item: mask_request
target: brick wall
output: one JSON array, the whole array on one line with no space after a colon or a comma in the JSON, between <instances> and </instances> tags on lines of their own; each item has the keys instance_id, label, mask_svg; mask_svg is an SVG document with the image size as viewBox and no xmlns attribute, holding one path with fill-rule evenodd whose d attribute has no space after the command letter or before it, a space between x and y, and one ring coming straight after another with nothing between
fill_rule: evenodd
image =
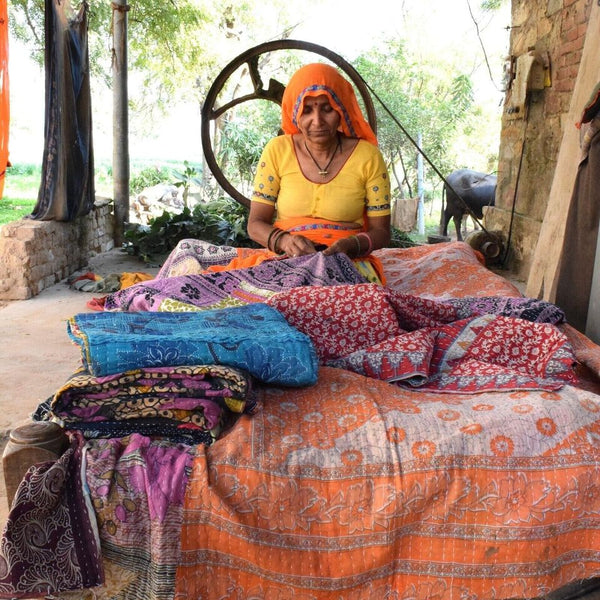
<instances>
[{"instance_id":1,"label":"brick wall","mask_svg":"<svg viewBox=\"0 0 600 600\"><path fill-rule=\"evenodd\" d=\"M527 279L550 192L559 149L565 127L574 127L574 123L565 123L582 53L592 0L512 0L511 56L515 58L532 51L549 61L549 80L543 89L530 92L527 118L516 118L508 113L508 93L503 117L498 172L498 188L495 207L486 211L486 227L492 230L501 230L511 237L508 268L521 278Z\"/></svg>"},{"instance_id":2,"label":"brick wall","mask_svg":"<svg viewBox=\"0 0 600 600\"><path fill-rule=\"evenodd\" d=\"M103 199L96 202L94 208L90 213L71 222L43 221L23 219L0 227L0 300L25 300L38 294L43 290L66 278L76 271L86 266L90 257L113 248L113 218L112 203Z\"/></svg>"}]
</instances>

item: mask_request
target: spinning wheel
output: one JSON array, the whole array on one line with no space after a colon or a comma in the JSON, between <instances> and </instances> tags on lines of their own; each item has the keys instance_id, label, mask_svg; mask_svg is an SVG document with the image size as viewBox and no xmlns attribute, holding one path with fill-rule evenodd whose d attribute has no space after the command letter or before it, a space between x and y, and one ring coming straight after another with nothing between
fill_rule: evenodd
<instances>
[{"instance_id":1,"label":"spinning wheel","mask_svg":"<svg viewBox=\"0 0 600 600\"><path fill-rule=\"evenodd\" d=\"M251 201L238 191L225 176L214 155L210 133L211 123L232 108L244 102L258 99L271 101L281 105L285 85L271 78L267 89L265 90L258 65L260 56L276 50L302 50L312 52L323 56L342 69L359 91L367 114L367 119L374 132L376 132L376 115L371 97L364 82L356 70L340 56L324 47L311 43L295 40L278 40L256 46L241 54L228 64L216 78L208 92L201 113L201 139L206 162L217 181L230 196L248 208ZM216 101L229 78L243 64L247 65L254 90L250 93L233 99L219 107L215 107Z\"/></svg>"}]
</instances>

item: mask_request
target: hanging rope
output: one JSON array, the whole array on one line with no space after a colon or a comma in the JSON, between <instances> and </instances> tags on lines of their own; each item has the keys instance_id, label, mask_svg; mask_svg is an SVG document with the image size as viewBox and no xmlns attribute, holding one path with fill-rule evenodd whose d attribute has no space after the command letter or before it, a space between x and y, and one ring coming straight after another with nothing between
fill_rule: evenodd
<instances>
[{"instance_id":1,"label":"hanging rope","mask_svg":"<svg viewBox=\"0 0 600 600\"><path fill-rule=\"evenodd\" d=\"M485 234L491 238L495 237L484 227L480 220L457 191L447 180L437 167L413 138L370 85L369 85L359 73L360 78L369 91L412 144L428 163L435 172L440 178L448 189L450 190L458 197L466 211L479 226Z\"/></svg>"}]
</instances>

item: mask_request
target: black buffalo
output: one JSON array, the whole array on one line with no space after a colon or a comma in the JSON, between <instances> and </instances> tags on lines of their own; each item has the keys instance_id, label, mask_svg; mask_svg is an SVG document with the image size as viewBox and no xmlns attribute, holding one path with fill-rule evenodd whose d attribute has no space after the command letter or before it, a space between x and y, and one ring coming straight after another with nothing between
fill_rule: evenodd
<instances>
[{"instance_id":1,"label":"black buffalo","mask_svg":"<svg viewBox=\"0 0 600 600\"><path fill-rule=\"evenodd\" d=\"M494 206L497 181L497 177L491 174L487 174L468 169L459 169L448 175L443 187L443 196L445 196L445 208L443 198L441 225L441 234L446 237L449 221L453 219L455 226L458 240L462 240L461 227L464 215L471 213L480 220L483 216L483 206Z\"/></svg>"}]
</instances>

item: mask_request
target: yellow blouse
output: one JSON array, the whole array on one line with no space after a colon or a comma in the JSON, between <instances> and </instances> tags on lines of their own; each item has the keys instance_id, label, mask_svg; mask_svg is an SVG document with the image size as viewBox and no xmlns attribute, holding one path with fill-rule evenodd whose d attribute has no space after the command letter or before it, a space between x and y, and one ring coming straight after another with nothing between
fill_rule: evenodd
<instances>
[{"instance_id":1,"label":"yellow blouse","mask_svg":"<svg viewBox=\"0 0 600 600\"><path fill-rule=\"evenodd\" d=\"M296 217L305 217L326 219L332 221L354 222L363 225L364 211L371 217L390 215L390 181L383 158L378 147L361 139L335 178L325 184L308 180L301 171L295 152L291 135L283 135L272 139L266 145L261 157L255 178L252 201L275 206L278 220Z\"/></svg>"}]
</instances>

